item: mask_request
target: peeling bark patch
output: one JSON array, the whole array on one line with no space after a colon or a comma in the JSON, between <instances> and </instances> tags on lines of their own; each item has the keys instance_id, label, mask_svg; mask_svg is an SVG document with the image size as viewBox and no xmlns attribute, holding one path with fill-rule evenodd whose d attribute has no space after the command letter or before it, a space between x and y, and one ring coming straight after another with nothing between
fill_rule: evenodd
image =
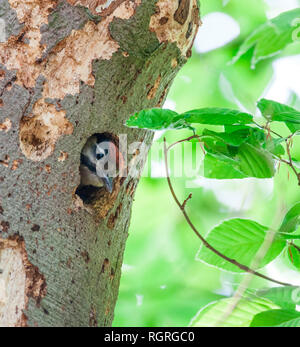
<instances>
[{"instance_id":1,"label":"peeling bark patch","mask_svg":"<svg viewBox=\"0 0 300 347\"><path fill-rule=\"evenodd\" d=\"M178 65L178 62L176 58L173 58L171 62L171 65L174 70Z\"/></svg>"},{"instance_id":2,"label":"peeling bark patch","mask_svg":"<svg viewBox=\"0 0 300 347\"><path fill-rule=\"evenodd\" d=\"M0 123L0 131L4 131L7 132L11 129L12 125L12 123L10 119L8 118L6 118L3 123ZM0 108L1 106L1 98L0 100Z\"/></svg>"},{"instance_id":3,"label":"peeling bark patch","mask_svg":"<svg viewBox=\"0 0 300 347\"><path fill-rule=\"evenodd\" d=\"M0 43L0 63L6 66L7 69L12 70L17 69L17 83L28 88L34 88L37 79L41 72L42 67L38 62L42 55L43 47L40 43L41 39L40 26L47 23L49 13L56 5L57 1L50 0L46 1L42 0L28 0L24 1L14 0L9 0L10 7L14 10L20 23L25 23L20 35L11 37L4 43Z\"/></svg>"},{"instance_id":4,"label":"peeling bark patch","mask_svg":"<svg viewBox=\"0 0 300 347\"><path fill-rule=\"evenodd\" d=\"M6 154L3 160L0 160L0 164L6 167L10 166L9 165L10 157L7 155Z\"/></svg>"},{"instance_id":5,"label":"peeling bark patch","mask_svg":"<svg viewBox=\"0 0 300 347\"><path fill-rule=\"evenodd\" d=\"M1 0L0 3L0 22L2 21L1 29L2 33L1 37L0 38L0 42L5 42L10 36L19 34L22 28L22 24L18 21L16 12L11 8L9 3L8 0Z\"/></svg>"},{"instance_id":6,"label":"peeling bark patch","mask_svg":"<svg viewBox=\"0 0 300 347\"><path fill-rule=\"evenodd\" d=\"M26 278L25 269L23 265L22 253L17 242L15 241L8 241L0 239L0 267L1 271L0 278L0 327L13 327L17 325L22 316L22 312L25 308L26 303L25 300L25 296Z\"/></svg>"},{"instance_id":7,"label":"peeling bark patch","mask_svg":"<svg viewBox=\"0 0 300 347\"><path fill-rule=\"evenodd\" d=\"M45 103L44 100L39 100L34 107L34 112L35 116L31 118L27 117L23 117L20 123L20 129L19 134L21 150L26 157L34 161L39 161L43 160L53 153L55 146L55 144L59 137L63 135L70 135L73 131L73 125L65 117L65 111L57 111L54 105Z\"/></svg>"},{"instance_id":8,"label":"peeling bark patch","mask_svg":"<svg viewBox=\"0 0 300 347\"><path fill-rule=\"evenodd\" d=\"M0 226L0 228L2 232L7 233L10 227L10 226L9 222L5 221L1 221Z\"/></svg>"},{"instance_id":9,"label":"peeling bark patch","mask_svg":"<svg viewBox=\"0 0 300 347\"><path fill-rule=\"evenodd\" d=\"M133 179L131 179L128 183L126 187L126 194L127 194L129 195L132 190L133 188L134 190L135 183Z\"/></svg>"},{"instance_id":10,"label":"peeling bark patch","mask_svg":"<svg viewBox=\"0 0 300 347\"><path fill-rule=\"evenodd\" d=\"M46 165L44 168L44 169L49 175L51 172L51 166L50 165Z\"/></svg>"},{"instance_id":11,"label":"peeling bark patch","mask_svg":"<svg viewBox=\"0 0 300 347\"><path fill-rule=\"evenodd\" d=\"M10 38L7 43L0 44L0 63L4 65L9 69L17 69L17 82L27 88L34 88L37 78L41 75L45 77L46 81L44 87L43 98L57 98L62 99L68 94L74 95L79 93L80 81L93 86L95 81L92 72L92 64L93 60L98 59L109 60L112 56L119 48L119 44L111 38L109 31L109 25L114 18L127 19L134 15L136 7L140 4L140 0L133 1L129 0L120 2L116 1L118 5L110 15L97 24L91 21L87 22L82 30L73 30L71 34L56 45L52 50L48 60L43 60L44 50L44 45L41 44L42 40L42 36L40 29L43 25L48 24L48 16L55 6L57 1L32 0L23 2L15 0L10 0L11 7L16 10L19 20L26 23L25 35L24 38L28 39L28 43L20 42L17 37Z\"/></svg>"},{"instance_id":12,"label":"peeling bark patch","mask_svg":"<svg viewBox=\"0 0 300 347\"><path fill-rule=\"evenodd\" d=\"M86 23L89 19L86 9L82 7L77 7L73 6L66 1L65 0L61 0L58 5L50 15L48 18L48 25L46 24L42 25L40 29L42 34L41 44L46 46L42 58L43 59L48 56L48 55L57 44L62 40L71 34L72 30L77 30L81 29Z\"/></svg>"},{"instance_id":13,"label":"peeling bark patch","mask_svg":"<svg viewBox=\"0 0 300 347\"><path fill-rule=\"evenodd\" d=\"M150 30L156 33L157 37L160 42L175 42L182 53L182 55L186 57L188 52L191 48L197 31L200 24L199 12L197 0L183 0L177 1L159 0L156 5L157 9L155 13L151 18L150 23Z\"/></svg>"},{"instance_id":14,"label":"peeling bark patch","mask_svg":"<svg viewBox=\"0 0 300 347\"><path fill-rule=\"evenodd\" d=\"M65 162L63 161L67 160L68 156L68 153L63 151L61 151L59 156L58 159L59 162Z\"/></svg>"},{"instance_id":15,"label":"peeling bark patch","mask_svg":"<svg viewBox=\"0 0 300 347\"><path fill-rule=\"evenodd\" d=\"M12 165L11 170L14 171L18 169L20 164L22 164L23 160L21 159L18 159L14 160Z\"/></svg>"},{"instance_id":16,"label":"peeling bark patch","mask_svg":"<svg viewBox=\"0 0 300 347\"><path fill-rule=\"evenodd\" d=\"M119 50L119 45L110 35L109 26L114 18L128 19L135 14L136 7L140 4L141 0L117 0L112 2L106 1L97 2L96 6L103 5L106 10L112 9L111 13L98 23L89 20L82 29L72 30L69 36L63 39L51 48L51 54L45 59L45 45L43 44L41 29L48 24L49 15L56 7L59 0L28 0L24 1L14 0L8 0L11 7L15 12L20 23L24 23L24 27L19 36L12 36L4 43L0 43L0 63L9 70L17 70L15 83L27 89L34 88L39 78L44 78L42 98L36 101L29 118L25 118L25 113L20 125L20 146L23 153L27 158L36 161L43 160L53 153L56 142L61 135L68 135L72 133L73 126L65 118L64 110L57 111L53 105L46 102L47 99L64 99L67 94L74 95L80 93L80 82L92 86L96 83L92 70L92 64L95 59L110 60L115 52ZM93 2L88 0L86 4L90 4ZM76 1L77 5L81 3Z\"/></svg>"},{"instance_id":17,"label":"peeling bark patch","mask_svg":"<svg viewBox=\"0 0 300 347\"><path fill-rule=\"evenodd\" d=\"M113 214L111 214L108 220L108 221L107 225L110 230L114 229L116 222L122 210L122 204L120 204L116 210L117 211Z\"/></svg>"},{"instance_id":18,"label":"peeling bark patch","mask_svg":"<svg viewBox=\"0 0 300 347\"><path fill-rule=\"evenodd\" d=\"M179 6L174 15L174 18L179 24L184 25L186 21L189 14L190 6L190 0L179 0Z\"/></svg>"},{"instance_id":19,"label":"peeling bark patch","mask_svg":"<svg viewBox=\"0 0 300 347\"><path fill-rule=\"evenodd\" d=\"M46 294L46 285L44 276L40 274L37 268L28 261L24 240L18 237L14 237L9 239L0 239L0 322L0 326L6 327L21 326L25 326L27 319L23 312L27 307L29 297L33 297L38 305L41 300Z\"/></svg>"},{"instance_id":20,"label":"peeling bark patch","mask_svg":"<svg viewBox=\"0 0 300 347\"><path fill-rule=\"evenodd\" d=\"M23 313L22 313L21 317L17 322L15 325L15 327L26 327L28 326L27 321L28 323L28 317Z\"/></svg>"},{"instance_id":21,"label":"peeling bark patch","mask_svg":"<svg viewBox=\"0 0 300 347\"><path fill-rule=\"evenodd\" d=\"M47 291L46 282L44 276L40 273L38 268L29 262L25 248L24 243L25 242L22 242L22 246L23 264L25 268L26 276L26 291L27 301L29 297L33 298L38 307L43 297L44 298L45 296Z\"/></svg>"},{"instance_id":22,"label":"peeling bark patch","mask_svg":"<svg viewBox=\"0 0 300 347\"><path fill-rule=\"evenodd\" d=\"M68 94L74 95L79 93L80 80L93 87L95 79L92 73L92 64L95 59L110 60L112 56L119 48L119 44L111 38L109 30L109 25L114 18L127 19L134 15L137 3L127 0L120 5L112 14L97 24L93 22L88 22L82 30L73 31L70 36L63 40L53 51L56 54L52 54L45 69L44 74L47 80L44 92L44 97L53 98L58 98L62 99Z\"/></svg>"},{"instance_id":23,"label":"peeling bark patch","mask_svg":"<svg viewBox=\"0 0 300 347\"><path fill-rule=\"evenodd\" d=\"M161 79L161 75L159 75L155 82L154 86L152 87L148 93L147 97L149 101L150 100L153 99L156 95L158 89L160 85Z\"/></svg>"},{"instance_id":24,"label":"peeling bark patch","mask_svg":"<svg viewBox=\"0 0 300 347\"><path fill-rule=\"evenodd\" d=\"M107 16L113 12L119 5L127 0L67 0L70 4L78 6L83 6L89 9L89 10L93 15L102 16Z\"/></svg>"}]
</instances>

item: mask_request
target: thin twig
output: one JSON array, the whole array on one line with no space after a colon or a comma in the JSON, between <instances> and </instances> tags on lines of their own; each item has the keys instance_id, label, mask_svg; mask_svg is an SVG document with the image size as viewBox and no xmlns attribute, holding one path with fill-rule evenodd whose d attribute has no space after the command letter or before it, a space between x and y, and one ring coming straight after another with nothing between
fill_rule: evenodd
<instances>
[{"instance_id":1,"label":"thin twig","mask_svg":"<svg viewBox=\"0 0 300 347\"><path fill-rule=\"evenodd\" d=\"M290 284L278 281L260 273L240 263L234 259L228 257L216 249L209 243L206 240L199 232L194 225L190 219L185 209L186 203L181 204L177 197L172 184L169 173L168 158L168 149L166 143L166 138L164 138L164 147L165 165L167 180L171 193L176 203L182 212L187 222L198 238L200 239L204 246L210 250L218 256L242 270L242 271L247 272L264 279L280 285L287 286L291 286ZM169 149L173 147L169 146Z\"/></svg>"},{"instance_id":2,"label":"thin twig","mask_svg":"<svg viewBox=\"0 0 300 347\"><path fill-rule=\"evenodd\" d=\"M196 138L198 139L202 138L201 137L197 135L192 135L194 136L191 136L187 138L180 140L174 143L167 148L167 152L168 151L178 144L189 141Z\"/></svg>"},{"instance_id":3,"label":"thin twig","mask_svg":"<svg viewBox=\"0 0 300 347\"><path fill-rule=\"evenodd\" d=\"M277 160L280 163L278 164L283 163L287 165L291 168L292 168L292 169L296 176L299 184L300 186L300 172L299 174L293 164L293 161L291 164L291 162L281 158L281 157L278 156L273 154L273 159Z\"/></svg>"},{"instance_id":4,"label":"thin twig","mask_svg":"<svg viewBox=\"0 0 300 347\"><path fill-rule=\"evenodd\" d=\"M192 192L184 202L182 205L182 206L184 209L188 201L192 199Z\"/></svg>"},{"instance_id":5,"label":"thin twig","mask_svg":"<svg viewBox=\"0 0 300 347\"><path fill-rule=\"evenodd\" d=\"M280 138L284 138L282 136L269 128L268 124L264 126L263 126L258 123L254 121L253 122L254 124L260 128L264 130L268 130L271 134L272 133Z\"/></svg>"},{"instance_id":6,"label":"thin twig","mask_svg":"<svg viewBox=\"0 0 300 347\"><path fill-rule=\"evenodd\" d=\"M300 247L299 247L292 242L289 244L292 245L300 254Z\"/></svg>"},{"instance_id":7,"label":"thin twig","mask_svg":"<svg viewBox=\"0 0 300 347\"><path fill-rule=\"evenodd\" d=\"M295 167L294 167L292 158L291 154L290 147L289 139L286 139L286 144L287 152L289 159L288 165L290 166L296 175L298 179L299 184L300 186L300 176L298 172ZM292 139L292 137L289 138Z\"/></svg>"},{"instance_id":8,"label":"thin twig","mask_svg":"<svg viewBox=\"0 0 300 347\"><path fill-rule=\"evenodd\" d=\"M293 133L283 140L286 142L286 147L289 160L284 160L286 159L280 158L282 157L273 153L272 152L273 159L277 160L280 163L278 164L283 163L289 166L295 174L297 178L299 186L300 186L300 175L294 165L294 163L291 154L289 140L291 140L296 133Z\"/></svg>"}]
</instances>

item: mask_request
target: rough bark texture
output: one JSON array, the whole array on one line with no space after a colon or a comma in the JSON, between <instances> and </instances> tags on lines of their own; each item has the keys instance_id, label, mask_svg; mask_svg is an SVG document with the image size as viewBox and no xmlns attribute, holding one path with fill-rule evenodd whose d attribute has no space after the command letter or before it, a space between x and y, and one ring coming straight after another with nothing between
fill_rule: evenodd
<instances>
[{"instance_id":1,"label":"rough bark texture","mask_svg":"<svg viewBox=\"0 0 300 347\"><path fill-rule=\"evenodd\" d=\"M128 143L142 141L150 146L153 133L124 127L124 121L133 113L147 107L161 106L174 77L189 55L199 23L199 13L196 0L81 0L0 0L0 18L2 25L0 35L0 271L0 325L11 326L107 326L111 324L118 292L123 254L127 235L134 192L138 181L138 177L117 178L112 195L103 192L92 206L85 206L75 193L80 181L79 168L81 150L89 136L95 133L128 134ZM140 171L147 153L138 153L128 158L129 166L138 161Z\"/></svg>"}]
</instances>

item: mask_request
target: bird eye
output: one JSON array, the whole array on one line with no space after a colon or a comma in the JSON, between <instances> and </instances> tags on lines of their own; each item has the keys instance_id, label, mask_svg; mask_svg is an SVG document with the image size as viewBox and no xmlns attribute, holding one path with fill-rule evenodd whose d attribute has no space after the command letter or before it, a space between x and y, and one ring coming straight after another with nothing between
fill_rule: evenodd
<instances>
[{"instance_id":1,"label":"bird eye","mask_svg":"<svg viewBox=\"0 0 300 347\"><path fill-rule=\"evenodd\" d=\"M104 151L106 156L107 154L108 156L108 149L106 149Z\"/></svg>"},{"instance_id":2,"label":"bird eye","mask_svg":"<svg viewBox=\"0 0 300 347\"><path fill-rule=\"evenodd\" d=\"M97 153L99 154L96 154L96 158L97 160L101 160L104 156L105 155L101 153Z\"/></svg>"}]
</instances>

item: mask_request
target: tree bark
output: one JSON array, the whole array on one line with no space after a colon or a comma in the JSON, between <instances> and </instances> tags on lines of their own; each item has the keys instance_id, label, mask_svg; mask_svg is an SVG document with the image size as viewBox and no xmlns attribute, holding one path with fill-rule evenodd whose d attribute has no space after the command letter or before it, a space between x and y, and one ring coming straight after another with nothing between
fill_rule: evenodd
<instances>
[{"instance_id":1,"label":"tree bark","mask_svg":"<svg viewBox=\"0 0 300 347\"><path fill-rule=\"evenodd\" d=\"M130 115L144 108L161 107L174 77L190 55L193 41L199 25L198 0L0 0L0 228L0 326L110 326L118 293L123 254L128 232L132 202L139 175L116 178L113 194L102 191L91 203L83 202L76 193L80 180L79 168L81 151L88 138L95 133L106 133L115 138L120 134L128 135L128 143L141 142L150 147L153 133L124 127L124 122ZM129 170L134 165L141 172L148 151L140 151L136 150L128 156Z\"/></svg>"}]
</instances>

